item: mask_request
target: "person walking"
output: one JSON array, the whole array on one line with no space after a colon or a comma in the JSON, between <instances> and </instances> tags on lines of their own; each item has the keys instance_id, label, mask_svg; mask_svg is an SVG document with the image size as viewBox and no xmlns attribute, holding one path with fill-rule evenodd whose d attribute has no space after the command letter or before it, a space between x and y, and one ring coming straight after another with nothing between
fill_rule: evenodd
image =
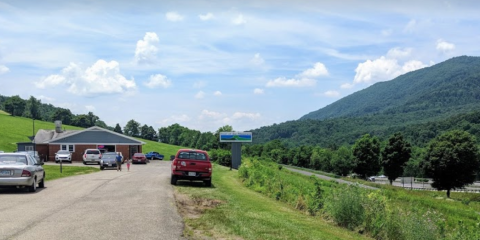
<instances>
[{"instance_id":1,"label":"person walking","mask_svg":"<svg viewBox=\"0 0 480 240\"><path fill-rule=\"evenodd\" d=\"M126 159L125 161L127 165L127 171L129 171L132 160L130 159Z\"/></svg>"},{"instance_id":2,"label":"person walking","mask_svg":"<svg viewBox=\"0 0 480 240\"><path fill-rule=\"evenodd\" d=\"M121 171L122 159L124 157L122 157L120 152L117 152L116 161L117 167L117 171Z\"/></svg>"}]
</instances>

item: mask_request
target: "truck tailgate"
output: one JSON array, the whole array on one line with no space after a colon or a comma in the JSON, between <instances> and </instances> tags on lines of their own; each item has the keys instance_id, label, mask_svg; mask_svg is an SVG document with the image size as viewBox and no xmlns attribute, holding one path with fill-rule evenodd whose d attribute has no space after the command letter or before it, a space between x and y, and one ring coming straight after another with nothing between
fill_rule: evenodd
<instances>
[{"instance_id":1,"label":"truck tailgate","mask_svg":"<svg viewBox=\"0 0 480 240\"><path fill-rule=\"evenodd\" d=\"M195 172L209 172L211 169L211 165L210 161L200 160L195 160L179 159L177 165L176 170L180 171Z\"/></svg>"}]
</instances>

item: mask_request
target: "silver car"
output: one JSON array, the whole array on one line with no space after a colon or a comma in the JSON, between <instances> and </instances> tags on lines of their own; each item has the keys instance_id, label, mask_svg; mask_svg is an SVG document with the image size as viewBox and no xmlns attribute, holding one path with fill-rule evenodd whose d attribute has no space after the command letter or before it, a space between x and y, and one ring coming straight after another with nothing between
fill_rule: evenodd
<instances>
[{"instance_id":1,"label":"silver car","mask_svg":"<svg viewBox=\"0 0 480 240\"><path fill-rule=\"evenodd\" d=\"M27 153L0 153L0 188L5 187L14 187L21 188L28 187L29 192L35 192L38 184L38 188L45 188L44 180L45 182L45 172L42 166L44 162L37 162L36 159Z\"/></svg>"},{"instance_id":2,"label":"silver car","mask_svg":"<svg viewBox=\"0 0 480 240\"><path fill-rule=\"evenodd\" d=\"M114 152L107 152L102 155L102 159L100 161L100 170L104 170L106 168L117 168L117 164L116 159L117 154Z\"/></svg>"},{"instance_id":3,"label":"silver car","mask_svg":"<svg viewBox=\"0 0 480 240\"><path fill-rule=\"evenodd\" d=\"M72 163L72 157L70 151L66 150L59 150L55 155L55 162L58 163L61 161L62 162L67 162Z\"/></svg>"}]
</instances>

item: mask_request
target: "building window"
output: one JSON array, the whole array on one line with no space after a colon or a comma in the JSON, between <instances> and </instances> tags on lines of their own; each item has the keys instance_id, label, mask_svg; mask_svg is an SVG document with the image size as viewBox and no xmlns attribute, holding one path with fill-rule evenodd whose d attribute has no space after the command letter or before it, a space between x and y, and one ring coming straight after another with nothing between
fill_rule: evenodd
<instances>
[{"instance_id":1,"label":"building window","mask_svg":"<svg viewBox=\"0 0 480 240\"><path fill-rule=\"evenodd\" d=\"M33 149L34 151L33 146L25 146L25 151L33 151Z\"/></svg>"},{"instance_id":2,"label":"building window","mask_svg":"<svg viewBox=\"0 0 480 240\"><path fill-rule=\"evenodd\" d=\"M71 152L74 152L75 148L74 149L74 145L64 144L61 145L61 150L67 150Z\"/></svg>"}]
</instances>

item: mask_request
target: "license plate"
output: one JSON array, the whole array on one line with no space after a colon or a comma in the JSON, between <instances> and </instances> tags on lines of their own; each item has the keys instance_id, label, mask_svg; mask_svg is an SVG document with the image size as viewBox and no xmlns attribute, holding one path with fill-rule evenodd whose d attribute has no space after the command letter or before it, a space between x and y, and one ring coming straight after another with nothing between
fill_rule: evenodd
<instances>
[{"instance_id":1,"label":"license plate","mask_svg":"<svg viewBox=\"0 0 480 240\"><path fill-rule=\"evenodd\" d=\"M196 172L190 172L189 171L188 176L196 176Z\"/></svg>"},{"instance_id":2,"label":"license plate","mask_svg":"<svg viewBox=\"0 0 480 240\"><path fill-rule=\"evenodd\" d=\"M1 171L0 172L0 176L7 176L11 175L11 172L8 170L3 170Z\"/></svg>"}]
</instances>

